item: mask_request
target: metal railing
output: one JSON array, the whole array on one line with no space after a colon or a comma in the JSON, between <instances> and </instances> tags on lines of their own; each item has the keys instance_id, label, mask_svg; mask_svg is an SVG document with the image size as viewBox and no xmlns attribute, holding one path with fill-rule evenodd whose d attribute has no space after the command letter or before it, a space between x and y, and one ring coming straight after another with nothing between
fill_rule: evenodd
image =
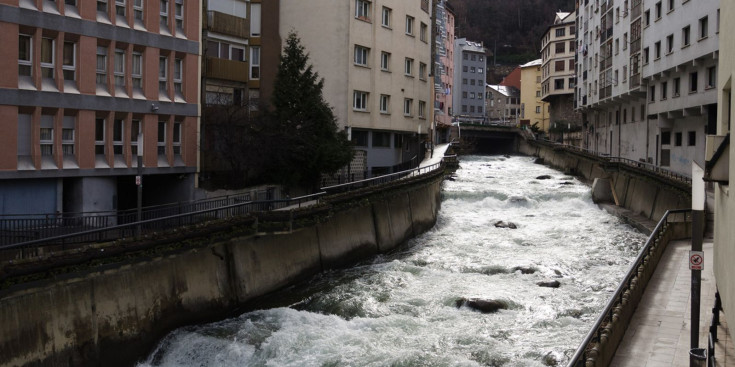
<instances>
[{"instance_id":1,"label":"metal railing","mask_svg":"<svg viewBox=\"0 0 735 367\"><path fill-rule=\"evenodd\" d=\"M653 247L668 228L670 216L682 214L686 217L691 214L691 209L681 209L677 210L669 210L664 214L631 265L627 273L615 291L598 318L567 365L567 367L582 367L586 365L588 354L591 352L592 346L600 341L606 325L613 320L613 314L616 306L623 303L623 299L625 292L629 290L633 281L643 269L644 261L653 252Z\"/></svg>"},{"instance_id":2,"label":"metal railing","mask_svg":"<svg viewBox=\"0 0 735 367\"><path fill-rule=\"evenodd\" d=\"M629 167L636 168L660 175L661 176L686 183L691 185L691 177L684 174L678 173L655 165L650 163L643 162L621 157L611 156L607 154L594 151L593 150L571 145L558 143L544 139L542 140L537 140L539 143L583 153L597 158L606 160L610 163L615 163L624 165Z\"/></svg>"},{"instance_id":3,"label":"metal railing","mask_svg":"<svg viewBox=\"0 0 735 367\"><path fill-rule=\"evenodd\" d=\"M138 222L137 209L128 210L89 212L81 212L45 214L16 214L0 215L0 246L81 232L118 225ZM248 193L229 195L207 199L150 206L142 208L140 221L206 210L252 201L268 201L274 199L274 190L266 189Z\"/></svg>"},{"instance_id":4,"label":"metal railing","mask_svg":"<svg viewBox=\"0 0 735 367\"><path fill-rule=\"evenodd\" d=\"M443 166L443 161L429 166L421 167L368 179L362 180L341 184L323 187L320 190L329 194L333 194L347 192L355 190L379 185L409 177L424 174L440 168Z\"/></svg>"},{"instance_id":5,"label":"metal railing","mask_svg":"<svg viewBox=\"0 0 735 367\"><path fill-rule=\"evenodd\" d=\"M110 241L141 236L156 232L192 225L209 221L238 217L257 212L275 211L317 204L325 194L323 191L318 193L294 198L262 201L249 201L210 208L206 208L186 213L178 214L100 228L89 229L17 243L0 245L0 250L35 248L46 246L59 245L63 246L82 243Z\"/></svg>"}]
</instances>

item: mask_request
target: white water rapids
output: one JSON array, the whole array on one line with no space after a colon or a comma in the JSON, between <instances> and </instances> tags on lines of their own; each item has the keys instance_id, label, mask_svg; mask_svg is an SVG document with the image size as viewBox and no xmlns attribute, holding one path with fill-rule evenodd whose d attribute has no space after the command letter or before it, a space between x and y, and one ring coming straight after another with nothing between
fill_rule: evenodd
<instances>
[{"instance_id":1,"label":"white water rapids","mask_svg":"<svg viewBox=\"0 0 735 367\"><path fill-rule=\"evenodd\" d=\"M531 157L464 157L453 181L445 181L437 226L394 253L383 255L346 270L330 271L280 293L280 305L215 323L181 328L166 336L141 366L531 366L564 365L579 345L637 253L645 237L592 203L589 188L573 178L533 162ZM504 300L511 307L487 315L455 304L461 297ZM537 286L538 281L557 280L562 284L557 289ZM495 228L496 221L515 222L517 229ZM535 178L547 174L551 179Z\"/></svg>"}]
</instances>

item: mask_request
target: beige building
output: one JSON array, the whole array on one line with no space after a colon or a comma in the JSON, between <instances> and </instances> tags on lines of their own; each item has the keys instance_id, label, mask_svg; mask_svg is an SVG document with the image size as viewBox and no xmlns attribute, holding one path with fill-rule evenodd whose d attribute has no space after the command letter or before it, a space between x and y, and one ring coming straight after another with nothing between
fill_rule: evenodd
<instances>
[{"instance_id":1,"label":"beige building","mask_svg":"<svg viewBox=\"0 0 735 367\"><path fill-rule=\"evenodd\" d=\"M375 0L334 1L330 0L312 0L307 3L299 0L280 0L280 35L284 40L290 31L296 31L310 58L310 63L324 80L324 97L334 110L341 127L347 130L359 153L351 166L351 174L365 174L370 175L394 171L422 158L422 147L431 126L433 82L430 78L432 28L429 1Z\"/></svg>"},{"instance_id":2,"label":"beige building","mask_svg":"<svg viewBox=\"0 0 735 367\"><path fill-rule=\"evenodd\" d=\"M575 13L558 12L555 17L554 23L550 26L542 39L542 85L541 90L542 100L549 103L550 128L552 140L556 133L561 140L561 133L573 129L578 129L581 125L581 118L574 110L574 97L576 81L575 72L575 61L576 43L575 39L576 29Z\"/></svg>"},{"instance_id":3,"label":"beige building","mask_svg":"<svg viewBox=\"0 0 735 367\"><path fill-rule=\"evenodd\" d=\"M542 60L538 59L520 66L521 72L521 88L520 92L521 112L521 121L526 120L530 126L537 125L541 131L548 132L549 128L549 117L548 104L542 100L541 85L542 71L541 73Z\"/></svg>"},{"instance_id":4,"label":"beige building","mask_svg":"<svg viewBox=\"0 0 735 367\"><path fill-rule=\"evenodd\" d=\"M717 85L718 102L717 115L717 137L708 136L707 141L705 178L716 182L715 189L714 271L718 289L722 300L722 304L728 324L735 325L735 299L735 268L732 264L735 259L735 228L732 224L735 219L735 193L730 196L729 187L729 179L735 172L734 163L729 159L731 147L729 143L731 121L735 118L735 114L732 108L733 98L731 91L733 79L735 75L735 34L726 31L719 34L719 59ZM720 18L725 19L733 19L735 15L735 3L727 0L720 3ZM702 300L706 306L712 300Z\"/></svg>"}]
</instances>

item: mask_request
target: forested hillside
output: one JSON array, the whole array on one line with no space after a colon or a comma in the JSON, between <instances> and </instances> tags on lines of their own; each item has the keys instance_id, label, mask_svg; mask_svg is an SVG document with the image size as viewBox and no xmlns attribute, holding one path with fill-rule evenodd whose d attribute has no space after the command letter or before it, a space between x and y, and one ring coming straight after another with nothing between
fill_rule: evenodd
<instances>
[{"instance_id":1,"label":"forested hillside","mask_svg":"<svg viewBox=\"0 0 735 367\"><path fill-rule=\"evenodd\" d=\"M552 24L557 11L570 12L574 10L574 0L451 0L450 2L456 13L457 36L477 41L483 41L489 50L497 49L497 63L517 65L540 57L540 38L550 24Z\"/></svg>"}]
</instances>

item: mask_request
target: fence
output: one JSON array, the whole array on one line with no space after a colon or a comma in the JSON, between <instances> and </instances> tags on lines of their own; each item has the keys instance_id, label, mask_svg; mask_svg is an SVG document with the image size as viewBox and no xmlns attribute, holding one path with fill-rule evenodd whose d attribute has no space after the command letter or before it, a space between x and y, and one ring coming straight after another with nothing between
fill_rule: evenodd
<instances>
[{"instance_id":1,"label":"fence","mask_svg":"<svg viewBox=\"0 0 735 367\"><path fill-rule=\"evenodd\" d=\"M622 339L620 331L615 332L613 323L620 321L627 325L627 320L621 320L621 314L626 313L630 316L637 306L641 294L654 270L659 258L665 249L666 243L661 243L669 228L671 222L687 222L691 215L691 209L668 210L656 226L621 282L591 329L569 362L567 367L583 367L588 365L588 361L592 359L592 365L597 365L597 360L600 356L601 350L600 344L609 343L613 339L611 334L615 333ZM616 351L618 340L606 350ZM634 300L632 294L635 289L639 297Z\"/></svg>"},{"instance_id":2,"label":"fence","mask_svg":"<svg viewBox=\"0 0 735 367\"><path fill-rule=\"evenodd\" d=\"M270 199L272 191L262 191L267 200L250 200L251 194L234 195L184 203L179 203L148 207L143 211L142 220L138 222L136 211L132 210L115 213L108 212L34 215L14 215L0 220L0 250L7 249L26 248L50 245L65 245L79 243L108 241L142 235L153 232L196 224L210 220L231 218L257 212L269 212L318 204L326 194L340 193L383 184L411 176L423 174L442 167L442 162L430 166L412 169L383 176L323 188L319 193L300 197L283 199ZM255 196L262 196L260 192Z\"/></svg>"}]
</instances>

